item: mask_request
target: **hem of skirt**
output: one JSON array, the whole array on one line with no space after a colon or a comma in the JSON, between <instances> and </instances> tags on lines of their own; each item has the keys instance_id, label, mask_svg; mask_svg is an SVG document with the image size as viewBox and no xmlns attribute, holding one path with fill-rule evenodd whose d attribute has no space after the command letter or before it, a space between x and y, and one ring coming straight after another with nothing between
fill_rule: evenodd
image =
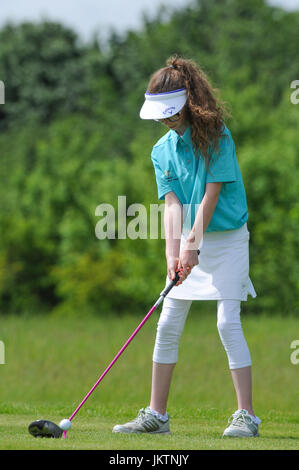
<instances>
[{"instance_id":1,"label":"hem of skirt","mask_svg":"<svg viewBox=\"0 0 299 470\"><path fill-rule=\"evenodd\" d=\"M223 295L211 296L185 296L181 295L177 296L173 296L170 292L167 296L169 298L185 300L212 300L210 301L217 300L232 300L247 301L249 294L252 298L256 298L257 295L252 293L248 293L247 295L243 296L235 296L231 295L227 296Z\"/></svg>"},{"instance_id":2,"label":"hem of skirt","mask_svg":"<svg viewBox=\"0 0 299 470\"><path fill-rule=\"evenodd\" d=\"M170 291L167 297L175 299L188 300L209 300L213 301L218 300L230 300L247 301L249 296L256 299L257 294L250 278L248 278L248 284L240 293L235 295L231 294L227 295L225 294L221 294L220 290L215 289L215 295L209 295L205 296L201 295L185 295L178 292L176 295L175 290Z\"/></svg>"}]
</instances>

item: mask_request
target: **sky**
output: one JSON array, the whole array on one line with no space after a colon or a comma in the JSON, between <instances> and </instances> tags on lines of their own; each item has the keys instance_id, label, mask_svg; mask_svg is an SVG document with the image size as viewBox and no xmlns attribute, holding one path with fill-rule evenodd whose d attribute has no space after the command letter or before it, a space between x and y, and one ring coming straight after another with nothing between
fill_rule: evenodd
<instances>
[{"instance_id":1,"label":"sky","mask_svg":"<svg viewBox=\"0 0 299 470\"><path fill-rule=\"evenodd\" d=\"M94 31L99 31L102 38L106 37L111 27L120 33L122 33L129 29L137 30L142 24L142 15L145 11L150 17L154 15L159 5L163 4L168 7L179 8L193 3L193 0L16 0L4 1L2 0L0 8L0 27L8 20L18 23L26 20L37 21L43 18L50 20L60 21L69 26L77 32L83 40L89 40ZM288 9L299 9L299 0L268 0L268 3Z\"/></svg>"}]
</instances>

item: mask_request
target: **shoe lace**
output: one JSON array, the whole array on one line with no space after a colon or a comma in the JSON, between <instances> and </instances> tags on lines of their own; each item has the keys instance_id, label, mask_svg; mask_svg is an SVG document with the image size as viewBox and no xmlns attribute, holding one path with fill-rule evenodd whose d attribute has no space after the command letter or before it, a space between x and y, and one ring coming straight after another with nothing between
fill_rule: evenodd
<instances>
[{"instance_id":1,"label":"shoe lace","mask_svg":"<svg viewBox=\"0 0 299 470\"><path fill-rule=\"evenodd\" d=\"M244 413L236 412L229 418L228 422L234 425L235 426L242 427L243 424L248 424L251 422L251 418Z\"/></svg>"},{"instance_id":2,"label":"shoe lace","mask_svg":"<svg viewBox=\"0 0 299 470\"><path fill-rule=\"evenodd\" d=\"M140 409L137 416L133 421L139 424L140 422L141 424L144 420L145 414L146 414L144 408L143 408L141 409Z\"/></svg>"}]
</instances>

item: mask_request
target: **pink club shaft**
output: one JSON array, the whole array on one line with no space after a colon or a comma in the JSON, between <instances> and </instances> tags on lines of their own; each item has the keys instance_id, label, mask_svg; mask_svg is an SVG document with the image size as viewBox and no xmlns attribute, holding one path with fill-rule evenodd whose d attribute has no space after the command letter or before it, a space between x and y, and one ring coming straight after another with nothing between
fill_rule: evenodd
<instances>
[{"instance_id":1,"label":"pink club shaft","mask_svg":"<svg viewBox=\"0 0 299 470\"><path fill-rule=\"evenodd\" d=\"M83 405L99 384L107 373L130 343L154 311L160 304L164 299L171 289L175 286L179 279L179 273L177 272L174 280L171 281L168 285L161 293L159 298L138 326L123 346L103 373L88 393L73 413L68 420L71 421L78 412ZM67 431L64 431L64 438L66 438ZM201 251L197 250L198 256Z\"/></svg>"},{"instance_id":2,"label":"pink club shaft","mask_svg":"<svg viewBox=\"0 0 299 470\"><path fill-rule=\"evenodd\" d=\"M68 421L71 421L86 401L108 372L117 360L133 339L138 332L142 327L154 311L157 308L164 298L165 297L161 295L158 300L153 306L133 333L120 350L106 369L91 389L70 417ZM66 431L64 431L64 438L66 438Z\"/></svg>"}]
</instances>

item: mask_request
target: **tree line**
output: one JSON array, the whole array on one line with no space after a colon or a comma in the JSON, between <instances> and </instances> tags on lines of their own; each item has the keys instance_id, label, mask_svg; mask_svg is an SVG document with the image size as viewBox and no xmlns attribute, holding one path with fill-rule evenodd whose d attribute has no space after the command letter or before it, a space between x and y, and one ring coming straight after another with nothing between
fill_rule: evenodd
<instances>
[{"instance_id":1,"label":"tree line","mask_svg":"<svg viewBox=\"0 0 299 470\"><path fill-rule=\"evenodd\" d=\"M104 43L97 37L83 44L76 33L60 23L46 21L4 25L0 31L0 79L5 85L5 104L0 106L0 204L0 310L2 314L32 312L64 314L105 313L143 310L153 302L153 294L162 291L166 274L163 239L118 239L118 221L115 239L98 239L95 232L97 222L96 207L103 202L117 207L118 196L126 196L126 204L141 203L147 208L158 202L155 178L150 156L152 146L166 131L159 123L139 120L139 112L150 75L165 64L165 60L174 53L193 59L201 66L230 108L232 117L226 123L232 132L247 194L249 216L251 276L259 297L244 307L250 313L299 314L299 245L298 160L299 138L298 128L299 106L291 101L291 83L299 77L297 38L299 27L299 12L289 12L270 6L263 0L199 0L177 11L160 10L154 18L144 17L142 29L121 34L112 31Z\"/></svg>"}]
</instances>

